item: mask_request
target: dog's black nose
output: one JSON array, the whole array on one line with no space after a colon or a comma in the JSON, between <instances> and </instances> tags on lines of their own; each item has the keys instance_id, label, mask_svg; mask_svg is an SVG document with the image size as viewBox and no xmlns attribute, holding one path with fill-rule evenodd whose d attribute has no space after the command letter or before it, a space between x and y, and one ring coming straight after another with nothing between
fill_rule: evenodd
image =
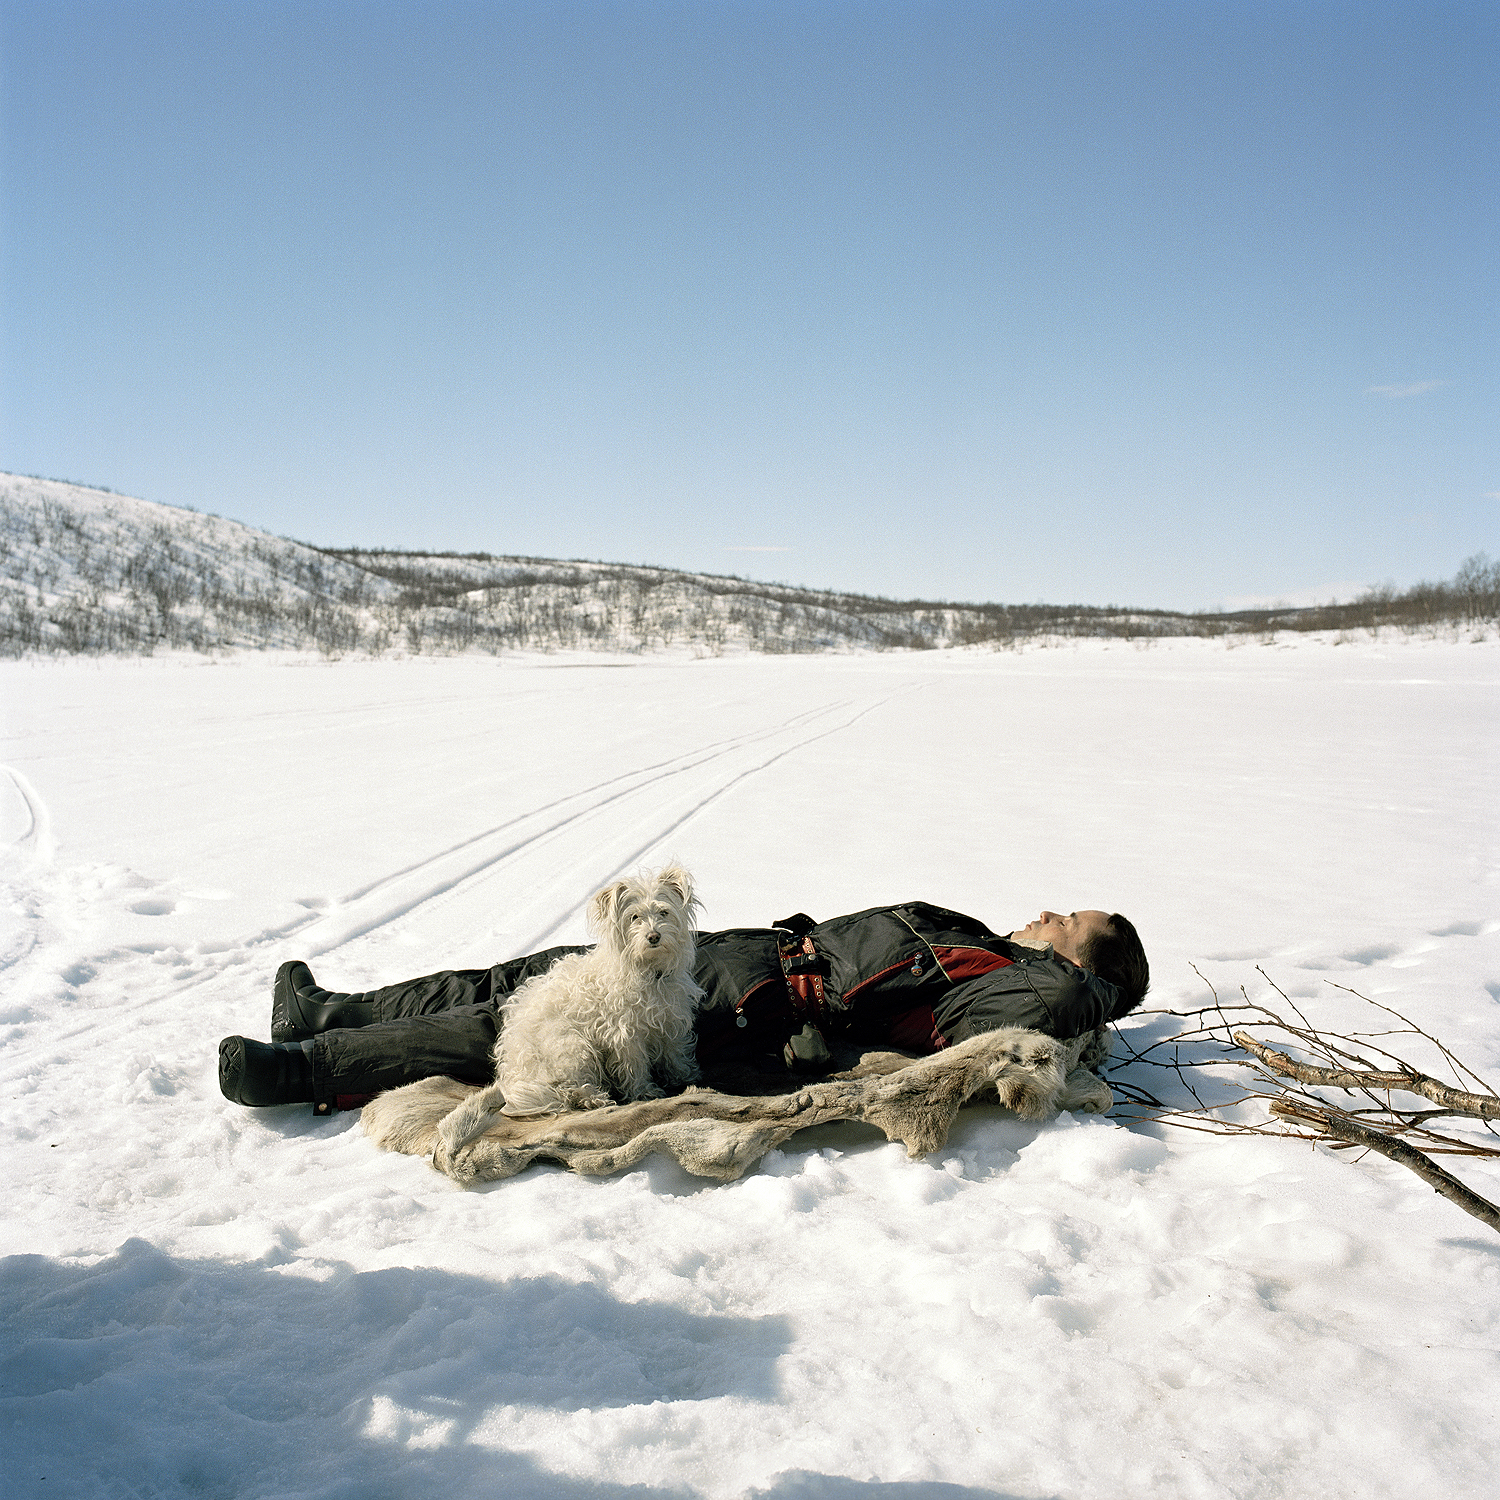
<instances>
[{"instance_id":1,"label":"dog's black nose","mask_svg":"<svg viewBox=\"0 0 1500 1500\"><path fill-rule=\"evenodd\" d=\"M657 932L651 932L647 938L648 945L655 946L661 942L661 935Z\"/></svg>"}]
</instances>

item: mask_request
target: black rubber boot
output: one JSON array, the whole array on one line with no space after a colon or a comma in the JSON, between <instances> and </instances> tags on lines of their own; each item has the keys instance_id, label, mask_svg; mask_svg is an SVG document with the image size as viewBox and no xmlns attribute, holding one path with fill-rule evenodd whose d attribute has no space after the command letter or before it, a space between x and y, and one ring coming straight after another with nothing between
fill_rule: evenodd
<instances>
[{"instance_id":1,"label":"black rubber boot","mask_svg":"<svg viewBox=\"0 0 1500 1500\"><path fill-rule=\"evenodd\" d=\"M267 1045L237 1035L221 1040L219 1051L219 1080L222 1094L233 1103L254 1107L313 1102L314 1084L310 1042Z\"/></svg>"},{"instance_id":2,"label":"black rubber boot","mask_svg":"<svg viewBox=\"0 0 1500 1500\"><path fill-rule=\"evenodd\" d=\"M273 1041L279 1043L298 1042L330 1030L364 1026L375 1022L374 1005L361 994L342 994L319 989L305 961L290 961L279 966L275 981L270 1032Z\"/></svg>"}]
</instances>

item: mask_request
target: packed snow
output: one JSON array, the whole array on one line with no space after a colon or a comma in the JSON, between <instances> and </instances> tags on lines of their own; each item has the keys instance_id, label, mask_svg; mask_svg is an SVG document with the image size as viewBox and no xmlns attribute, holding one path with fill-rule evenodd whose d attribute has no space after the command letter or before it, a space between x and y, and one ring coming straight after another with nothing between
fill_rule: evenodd
<instances>
[{"instance_id":1,"label":"packed snow","mask_svg":"<svg viewBox=\"0 0 1500 1500\"><path fill-rule=\"evenodd\" d=\"M1154 1008L1270 989L1258 965L1315 1021L1363 1025L1352 989L1402 1009L1500 1086L1500 645L1395 639L1231 648L1202 641L876 656L322 660L292 655L0 663L5 1199L0 1269L0 1426L7 1497L775 1497L779 1499L1491 1495L1500 1458L1500 1239L1394 1164L1262 1136L1220 1137L1104 1116L1024 1123L994 1107L965 1110L946 1148L921 1161L854 1124L804 1132L737 1184L708 1185L663 1162L599 1181L548 1167L465 1192L415 1158L380 1153L350 1115L230 1106L216 1087L216 1043L231 1032L265 1039L276 964L305 956L325 986L346 990L583 939L582 902L616 872L677 856L696 874L713 928L920 898L970 912L1002 931L1048 907L1124 910L1152 956ZM1500 1200L1500 1162L1445 1158L1476 1191ZM1171 1020L1144 1015L1123 1029L1156 1036Z\"/></svg>"}]
</instances>

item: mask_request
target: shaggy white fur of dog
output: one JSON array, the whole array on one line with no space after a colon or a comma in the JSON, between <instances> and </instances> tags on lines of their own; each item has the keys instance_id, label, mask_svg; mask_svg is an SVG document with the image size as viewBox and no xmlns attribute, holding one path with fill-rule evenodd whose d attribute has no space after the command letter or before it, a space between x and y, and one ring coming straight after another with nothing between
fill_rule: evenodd
<instances>
[{"instance_id":1,"label":"shaggy white fur of dog","mask_svg":"<svg viewBox=\"0 0 1500 1500\"><path fill-rule=\"evenodd\" d=\"M611 1088L625 1103L664 1096L660 1082L677 1089L697 1078L692 1017L703 992L691 975L696 952L693 913L698 906L689 874L677 865L614 882L591 897L586 916L599 941L590 952L562 957L547 971L521 985L503 1005L501 1033L495 1049L496 1083L472 1096L441 1122L440 1135L452 1154L486 1131L496 1112L515 1117L597 1108L613 1103Z\"/></svg>"}]
</instances>

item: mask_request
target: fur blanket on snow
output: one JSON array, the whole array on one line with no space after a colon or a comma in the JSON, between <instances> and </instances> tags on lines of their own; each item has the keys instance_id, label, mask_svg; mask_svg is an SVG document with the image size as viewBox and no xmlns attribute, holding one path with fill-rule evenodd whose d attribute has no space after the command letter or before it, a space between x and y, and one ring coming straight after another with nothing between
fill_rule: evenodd
<instances>
[{"instance_id":1,"label":"fur blanket on snow","mask_svg":"<svg viewBox=\"0 0 1500 1500\"><path fill-rule=\"evenodd\" d=\"M495 1126L450 1156L438 1133L439 1122L477 1090L448 1078L433 1078L383 1093L363 1108L365 1132L384 1149L432 1157L434 1166L462 1185L513 1176L537 1159L555 1161L581 1173L601 1175L631 1167L654 1152L670 1156L693 1175L732 1181L799 1130L833 1121L855 1120L874 1125L916 1159L944 1145L959 1108L966 1103L1001 1103L1026 1119L1041 1119L1060 1110L1101 1113L1111 1108L1112 1092L1095 1071L1109 1054L1108 1032L1102 1030L1064 1042L1030 1030L1003 1027L926 1058L888 1052L865 1052L852 1067L821 1080L790 1085L790 1092L746 1094L744 1077L715 1079L716 1087L695 1087L675 1096L589 1110L519 1118L497 1117Z\"/></svg>"}]
</instances>

